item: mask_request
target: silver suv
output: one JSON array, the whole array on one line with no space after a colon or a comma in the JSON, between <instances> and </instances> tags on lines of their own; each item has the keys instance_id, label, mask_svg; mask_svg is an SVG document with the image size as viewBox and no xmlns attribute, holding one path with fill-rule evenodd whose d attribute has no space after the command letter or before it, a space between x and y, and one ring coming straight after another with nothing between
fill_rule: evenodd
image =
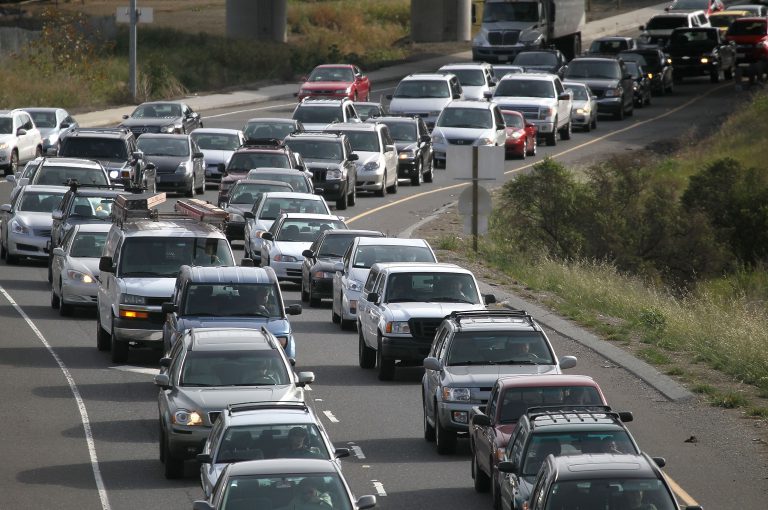
<instances>
[{"instance_id":1,"label":"silver suv","mask_svg":"<svg viewBox=\"0 0 768 510\"><path fill-rule=\"evenodd\" d=\"M307 98L299 103L293 111L292 118L293 119L302 123L304 127L305 131L322 131L332 124L338 123L361 122L352 101L348 99L329 99Z\"/></svg>"},{"instance_id":2,"label":"silver suv","mask_svg":"<svg viewBox=\"0 0 768 510\"><path fill-rule=\"evenodd\" d=\"M493 71L493 66L486 62L466 62L442 65L438 70L439 73L447 73L455 75L458 79L462 88L464 99L473 99L482 100L486 93L492 93L496 85L496 81Z\"/></svg>"}]
</instances>

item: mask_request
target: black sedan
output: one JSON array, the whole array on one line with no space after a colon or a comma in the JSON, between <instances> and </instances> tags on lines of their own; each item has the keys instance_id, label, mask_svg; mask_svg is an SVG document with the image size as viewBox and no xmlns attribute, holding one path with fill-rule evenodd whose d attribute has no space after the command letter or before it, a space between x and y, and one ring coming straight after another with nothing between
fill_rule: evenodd
<instances>
[{"instance_id":1,"label":"black sedan","mask_svg":"<svg viewBox=\"0 0 768 510\"><path fill-rule=\"evenodd\" d=\"M186 134L197 128L202 128L203 124L200 115L192 110L187 104L180 102L147 102L140 105L130 115L124 115L123 120L119 126L128 128L137 136L148 133Z\"/></svg>"},{"instance_id":2,"label":"black sedan","mask_svg":"<svg viewBox=\"0 0 768 510\"><path fill-rule=\"evenodd\" d=\"M625 62L626 69L634 81L633 87L634 95L634 102L636 107L642 107L651 104L651 82L643 68L643 67L636 62Z\"/></svg>"},{"instance_id":3,"label":"black sedan","mask_svg":"<svg viewBox=\"0 0 768 510\"><path fill-rule=\"evenodd\" d=\"M383 232L367 230L348 230L328 230L323 232L308 249L303 252L301 295L302 301L307 302L313 307L319 306L322 298L332 298L333 282L336 267L342 260L353 241L358 237L384 237Z\"/></svg>"},{"instance_id":4,"label":"black sedan","mask_svg":"<svg viewBox=\"0 0 768 510\"><path fill-rule=\"evenodd\" d=\"M205 168L204 155L189 135L167 134L145 134L138 138L137 143L138 149L143 152L146 159L155 166L155 176L156 188L182 192L190 198L197 193L203 193L205 185Z\"/></svg>"},{"instance_id":5,"label":"black sedan","mask_svg":"<svg viewBox=\"0 0 768 510\"><path fill-rule=\"evenodd\" d=\"M384 123L389 129L398 153L398 177L410 179L412 185L418 186L423 182L431 183L433 179L434 156L431 138L427 127L423 119L419 117L388 117L384 116L367 121Z\"/></svg>"},{"instance_id":6,"label":"black sedan","mask_svg":"<svg viewBox=\"0 0 768 510\"><path fill-rule=\"evenodd\" d=\"M639 48L631 51L620 52L618 56L626 62L631 61L639 63L643 68L651 82L652 93L662 96L668 93L673 93L674 87L673 67L671 59L659 48Z\"/></svg>"}]
</instances>

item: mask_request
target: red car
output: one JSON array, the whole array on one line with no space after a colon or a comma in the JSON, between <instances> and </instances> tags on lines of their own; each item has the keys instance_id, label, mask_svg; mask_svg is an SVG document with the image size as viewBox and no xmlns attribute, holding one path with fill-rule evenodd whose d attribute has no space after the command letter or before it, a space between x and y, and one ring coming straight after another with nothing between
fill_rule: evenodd
<instances>
[{"instance_id":1,"label":"red car","mask_svg":"<svg viewBox=\"0 0 768 510\"><path fill-rule=\"evenodd\" d=\"M332 98L348 98L354 101L368 101L370 96L370 80L357 66L345 64L326 64L317 66L305 80L296 96L300 101L307 97Z\"/></svg>"},{"instance_id":2,"label":"red car","mask_svg":"<svg viewBox=\"0 0 768 510\"><path fill-rule=\"evenodd\" d=\"M524 159L527 156L535 156L537 145L537 127L533 124L525 121L524 115L519 112L507 110L501 110L506 126L506 133L507 137L505 145L505 152L507 157L516 156Z\"/></svg>"},{"instance_id":3,"label":"red car","mask_svg":"<svg viewBox=\"0 0 768 510\"><path fill-rule=\"evenodd\" d=\"M489 481L495 508L500 508L495 504L500 496L497 480L497 468L499 461L503 459L507 445L520 417L527 412L528 408L543 406L555 406L562 408L581 406L602 406L607 405L605 398L598 384L590 377L582 375L514 375L499 378L493 387L486 406L473 408L469 417L471 424L469 428L470 446L473 455L471 472L475 483L475 489L480 492L487 490Z\"/></svg>"},{"instance_id":4,"label":"red car","mask_svg":"<svg viewBox=\"0 0 768 510\"><path fill-rule=\"evenodd\" d=\"M736 50L737 64L758 64L764 68L760 72L765 72L766 63L768 63L768 20L764 17L750 17L736 19L727 30L725 40L736 45Z\"/></svg>"}]
</instances>

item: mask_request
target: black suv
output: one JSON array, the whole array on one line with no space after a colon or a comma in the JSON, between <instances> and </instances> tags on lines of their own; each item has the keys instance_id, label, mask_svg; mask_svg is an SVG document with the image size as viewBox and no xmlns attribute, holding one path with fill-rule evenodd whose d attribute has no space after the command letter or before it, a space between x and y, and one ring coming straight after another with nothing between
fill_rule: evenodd
<instances>
[{"instance_id":1,"label":"black suv","mask_svg":"<svg viewBox=\"0 0 768 510\"><path fill-rule=\"evenodd\" d=\"M131 131L126 128L77 128L67 133L60 141L58 156L65 157L90 159L98 161L108 172L112 182L134 187L144 187L151 191L155 190L154 165L146 163L143 153L137 149L136 139Z\"/></svg>"},{"instance_id":2,"label":"black suv","mask_svg":"<svg viewBox=\"0 0 768 510\"><path fill-rule=\"evenodd\" d=\"M534 489L528 502L528 508L535 510L568 508L598 508L625 509L636 508L666 510L702 510L699 505L682 507L677 504L669 483L660 470L666 463L663 458L651 458L645 454L635 455L603 455L550 456L545 461L534 483Z\"/></svg>"},{"instance_id":3,"label":"black suv","mask_svg":"<svg viewBox=\"0 0 768 510\"><path fill-rule=\"evenodd\" d=\"M525 72L542 72L555 74L562 78L564 73L567 69L568 60L560 50L554 49L537 49L535 50L528 50L522 51L516 55L512 63L523 68Z\"/></svg>"},{"instance_id":4,"label":"black suv","mask_svg":"<svg viewBox=\"0 0 768 510\"><path fill-rule=\"evenodd\" d=\"M328 201L335 200L336 209L343 210L356 203L356 189L357 178L355 161L359 158L352 150L351 144L345 134L323 133L315 133L307 132L288 135L284 140L285 144L303 157L307 169L312 173L315 190L322 189L323 195Z\"/></svg>"},{"instance_id":5,"label":"black suv","mask_svg":"<svg viewBox=\"0 0 768 510\"><path fill-rule=\"evenodd\" d=\"M504 458L498 467L500 479L498 484L502 509L520 509L530 496L535 478L547 456L607 453L640 455L640 449L623 423L633 420L631 413L611 411L607 405L602 411L596 410L596 406L585 406L583 410L575 406L568 406L568 412L560 406L529 408L527 413L520 418L506 448Z\"/></svg>"},{"instance_id":6,"label":"black suv","mask_svg":"<svg viewBox=\"0 0 768 510\"><path fill-rule=\"evenodd\" d=\"M577 57L570 62L565 73L565 81L586 83L597 97L599 114L611 114L618 120L622 120L626 116L632 115L634 111L634 93L633 88L634 80L627 70L622 59L610 57Z\"/></svg>"},{"instance_id":7,"label":"black suv","mask_svg":"<svg viewBox=\"0 0 768 510\"><path fill-rule=\"evenodd\" d=\"M418 186L423 182L432 183L434 174L434 153L430 134L426 124L421 117L384 116L371 119L365 122L378 122L384 124L388 127L398 152L398 177L410 179L412 185Z\"/></svg>"},{"instance_id":8,"label":"black suv","mask_svg":"<svg viewBox=\"0 0 768 510\"><path fill-rule=\"evenodd\" d=\"M735 45L726 41L718 28L714 27L696 27L694 28L677 28L673 30L667 49L675 67L675 81L680 82L684 76L709 76L712 83L718 83L722 76L727 80L731 80L735 74L736 64L736 50Z\"/></svg>"},{"instance_id":9,"label":"black suv","mask_svg":"<svg viewBox=\"0 0 768 510\"><path fill-rule=\"evenodd\" d=\"M652 90L654 94L663 95L667 93L672 93L674 89L674 82L672 60L659 48L639 48L632 50L619 52L618 56L626 62L633 61L639 63L647 73L651 83Z\"/></svg>"}]
</instances>

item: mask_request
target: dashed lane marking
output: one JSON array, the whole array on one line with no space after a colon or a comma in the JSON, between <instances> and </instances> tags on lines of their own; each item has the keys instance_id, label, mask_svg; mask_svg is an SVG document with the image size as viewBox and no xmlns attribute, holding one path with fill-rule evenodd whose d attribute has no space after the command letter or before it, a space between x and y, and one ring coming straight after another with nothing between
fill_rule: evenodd
<instances>
[{"instance_id":1,"label":"dashed lane marking","mask_svg":"<svg viewBox=\"0 0 768 510\"><path fill-rule=\"evenodd\" d=\"M387 496L387 493L384 488L383 483L377 480L371 480L371 481L378 496Z\"/></svg>"},{"instance_id":2,"label":"dashed lane marking","mask_svg":"<svg viewBox=\"0 0 768 510\"><path fill-rule=\"evenodd\" d=\"M339 421L330 410L326 410L322 413L333 423L339 423Z\"/></svg>"},{"instance_id":3,"label":"dashed lane marking","mask_svg":"<svg viewBox=\"0 0 768 510\"><path fill-rule=\"evenodd\" d=\"M125 372L145 374L154 376L160 373L159 369L141 367L126 365L117 366L109 367L109 369L121 371Z\"/></svg>"}]
</instances>

